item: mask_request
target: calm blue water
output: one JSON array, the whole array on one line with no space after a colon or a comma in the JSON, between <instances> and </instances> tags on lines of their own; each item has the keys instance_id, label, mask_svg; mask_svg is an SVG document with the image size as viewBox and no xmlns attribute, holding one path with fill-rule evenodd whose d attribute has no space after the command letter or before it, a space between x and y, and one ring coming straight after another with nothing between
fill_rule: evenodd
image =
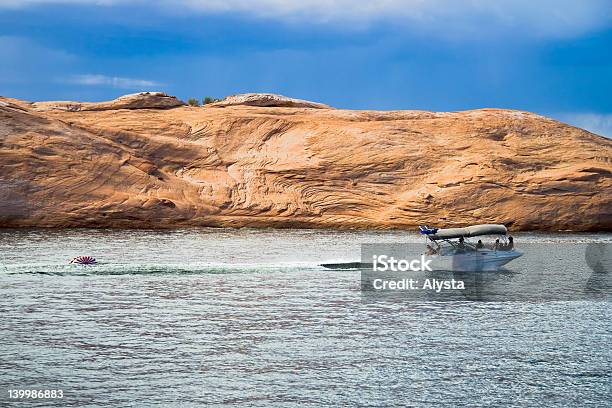
<instances>
[{"instance_id":1,"label":"calm blue water","mask_svg":"<svg viewBox=\"0 0 612 408\"><path fill-rule=\"evenodd\" d=\"M422 242L418 237L396 232L348 232L192 229L176 231L31 230L0 230L0 405L39 406L158 406L171 407L245 405L250 406L518 406L608 406L612 397L611 304L608 272L591 275L580 252L586 244L612 241L612 235L562 234L517 235L517 246L545 243L579 249L527 255L493 281L523 281L548 258L555 261L549 272L568 278L563 293L599 293L570 300L525 301L411 300L397 296L363 299L358 271L330 271L317 266L322 261L359 261L361 242ZM15 402L8 399L8 389L63 389L63 400ZM75 255L94 255L101 263L93 268L66 264Z\"/></svg>"}]
</instances>

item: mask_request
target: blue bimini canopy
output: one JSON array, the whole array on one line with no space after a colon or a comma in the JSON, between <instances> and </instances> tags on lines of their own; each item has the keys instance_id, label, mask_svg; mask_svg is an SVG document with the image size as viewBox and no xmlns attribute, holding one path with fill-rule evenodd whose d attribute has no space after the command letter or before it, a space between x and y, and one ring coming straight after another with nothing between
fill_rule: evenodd
<instances>
[{"instance_id":1,"label":"blue bimini canopy","mask_svg":"<svg viewBox=\"0 0 612 408\"><path fill-rule=\"evenodd\" d=\"M424 226L419 226L419 230L420 234L425 235L431 235L436 234L436 232L440 229L436 228L430 227L426 225Z\"/></svg>"}]
</instances>

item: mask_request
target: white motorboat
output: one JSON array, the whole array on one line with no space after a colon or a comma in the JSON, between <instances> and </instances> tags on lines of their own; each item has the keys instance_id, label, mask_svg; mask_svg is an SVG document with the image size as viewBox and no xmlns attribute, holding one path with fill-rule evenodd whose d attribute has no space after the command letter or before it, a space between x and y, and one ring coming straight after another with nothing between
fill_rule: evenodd
<instances>
[{"instance_id":1,"label":"white motorboat","mask_svg":"<svg viewBox=\"0 0 612 408\"><path fill-rule=\"evenodd\" d=\"M459 228L441 229L424 226L419 227L421 234L425 235L428 245L428 254L432 260L431 265L433 270L464 271L495 271L518 257L522 256L521 252L515 249L512 237L507 236L508 231L504 225L492 224L485 224ZM468 239L482 236L496 236L498 240L487 246L480 239L476 244Z\"/></svg>"}]
</instances>

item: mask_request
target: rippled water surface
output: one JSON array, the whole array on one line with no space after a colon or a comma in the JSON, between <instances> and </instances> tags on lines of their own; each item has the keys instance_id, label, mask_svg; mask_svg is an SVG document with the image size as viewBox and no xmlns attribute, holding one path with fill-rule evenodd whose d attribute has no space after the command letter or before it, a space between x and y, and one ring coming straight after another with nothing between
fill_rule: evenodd
<instances>
[{"instance_id":1,"label":"rippled water surface","mask_svg":"<svg viewBox=\"0 0 612 408\"><path fill-rule=\"evenodd\" d=\"M547 276L558 273L563 292L589 294L562 300L491 301L470 298L443 301L371 296L364 302L358 271L322 269L318 263L359 260L361 242L421 242L420 238L396 232L348 232L192 229L176 231L28 230L0 230L0 405L77 406L207 406L241 404L252 406L560 406L607 406L612 398L611 312L608 270L593 273L584 261L584 245L611 241L611 235L518 235L518 245L549 243L551 248L576 248L572 250L531 252L510 266L493 284L524 280L544 265L552 264ZM16 402L8 398L8 389L63 389L63 400ZM101 262L94 267L69 265L67 260L77 255L93 255Z\"/></svg>"}]
</instances>

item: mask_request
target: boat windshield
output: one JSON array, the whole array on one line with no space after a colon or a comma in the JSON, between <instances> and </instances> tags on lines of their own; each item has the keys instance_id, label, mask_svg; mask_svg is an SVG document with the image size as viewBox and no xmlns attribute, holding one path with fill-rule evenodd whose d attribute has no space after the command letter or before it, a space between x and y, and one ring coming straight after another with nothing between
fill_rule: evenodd
<instances>
[{"instance_id":1,"label":"boat windshield","mask_svg":"<svg viewBox=\"0 0 612 408\"><path fill-rule=\"evenodd\" d=\"M483 252L503 250L512 250L513 246L508 241L505 235L501 235L493 239L486 239L484 243L482 239L480 239L476 242L461 238L457 239L448 239L430 240L431 245L428 242L428 253L433 254L448 255L466 252Z\"/></svg>"}]
</instances>

